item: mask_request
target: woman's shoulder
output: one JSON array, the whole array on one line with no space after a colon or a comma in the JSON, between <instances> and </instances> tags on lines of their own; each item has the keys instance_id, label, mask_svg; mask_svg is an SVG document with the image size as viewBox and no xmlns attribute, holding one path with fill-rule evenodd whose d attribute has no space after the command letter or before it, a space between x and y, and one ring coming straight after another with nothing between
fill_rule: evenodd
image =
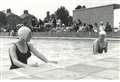
<instances>
[{"instance_id":1,"label":"woman's shoulder","mask_svg":"<svg viewBox=\"0 0 120 82\"><path fill-rule=\"evenodd\" d=\"M33 44L30 42L27 43L30 50L33 50L34 48Z\"/></svg>"},{"instance_id":2,"label":"woman's shoulder","mask_svg":"<svg viewBox=\"0 0 120 82\"><path fill-rule=\"evenodd\" d=\"M12 45L17 45L17 42L13 42L9 45L14 46Z\"/></svg>"},{"instance_id":3,"label":"woman's shoulder","mask_svg":"<svg viewBox=\"0 0 120 82\"><path fill-rule=\"evenodd\" d=\"M27 43L29 46L33 44L31 42L27 42Z\"/></svg>"},{"instance_id":4,"label":"woman's shoulder","mask_svg":"<svg viewBox=\"0 0 120 82\"><path fill-rule=\"evenodd\" d=\"M96 39L95 38L94 43L98 43L98 41L100 40Z\"/></svg>"},{"instance_id":5,"label":"woman's shoulder","mask_svg":"<svg viewBox=\"0 0 120 82\"><path fill-rule=\"evenodd\" d=\"M99 41L98 39L95 39L93 43L93 45L98 45Z\"/></svg>"},{"instance_id":6,"label":"woman's shoulder","mask_svg":"<svg viewBox=\"0 0 120 82\"><path fill-rule=\"evenodd\" d=\"M29 47L33 47L33 44L31 42L27 42L27 43Z\"/></svg>"},{"instance_id":7,"label":"woman's shoulder","mask_svg":"<svg viewBox=\"0 0 120 82\"><path fill-rule=\"evenodd\" d=\"M9 49L14 49L15 51L16 47L16 44L18 43L14 42L12 44L11 42Z\"/></svg>"}]
</instances>

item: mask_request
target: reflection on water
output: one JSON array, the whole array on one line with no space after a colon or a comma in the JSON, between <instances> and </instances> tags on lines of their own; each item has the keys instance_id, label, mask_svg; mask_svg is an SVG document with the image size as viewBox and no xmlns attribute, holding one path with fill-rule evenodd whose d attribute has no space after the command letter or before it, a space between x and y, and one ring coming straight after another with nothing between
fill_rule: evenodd
<instances>
[{"instance_id":1,"label":"reflection on water","mask_svg":"<svg viewBox=\"0 0 120 82\"><path fill-rule=\"evenodd\" d=\"M83 61L85 57L90 58L90 57L92 54L92 46L93 40L61 40L49 39L51 40L47 39L32 39L31 41L37 49L38 50L43 54L49 59L52 60L56 60L60 62L65 62L60 64L64 66L67 61L67 64L72 62L73 63L72 59L76 59L76 61L79 59L83 59ZM0 61L2 60L2 62L0 62L0 67L1 68L2 66L3 70L2 71L8 70L10 65L9 55L8 50L12 43L18 40L16 39L4 38L0 38L1 45L0 48L0 59L1 57ZM120 45L120 41L109 41L109 51L112 52L116 52L116 55L118 50L117 47L118 46ZM34 56L33 56L27 61L31 64L32 64L36 62L41 63L39 64L43 63L42 61L38 59Z\"/></svg>"}]
</instances>

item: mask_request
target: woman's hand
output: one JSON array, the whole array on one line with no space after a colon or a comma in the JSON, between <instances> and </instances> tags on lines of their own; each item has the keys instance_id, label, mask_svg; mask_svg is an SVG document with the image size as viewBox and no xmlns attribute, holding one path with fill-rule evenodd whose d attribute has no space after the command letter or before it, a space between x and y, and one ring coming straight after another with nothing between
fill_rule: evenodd
<instances>
[{"instance_id":1,"label":"woman's hand","mask_svg":"<svg viewBox=\"0 0 120 82\"><path fill-rule=\"evenodd\" d=\"M36 64L26 65L25 68L37 67L39 67L38 63L34 63Z\"/></svg>"},{"instance_id":2,"label":"woman's hand","mask_svg":"<svg viewBox=\"0 0 120 82\"><path fill-rule=\"evenodd\" d=\"M23 68L30 68L31 66L30 65L27 65Z\"/></svg>"},{"instance_id":3,"label":"woman's hand","mask_svg":"<svg viewBox=\"0 0 120 82\"><path fill-rule=\"evenodd\" d=\"M30 65L32 67L39 67L39 64L37 63Z\"/></svg>"},{"instance_id":4,"label":"woman's hand","mask_svg":"<svg viewBox=\"0 0 120 82\"><path fill-rule=\"evenodd\" d=\"M52 63L57 64L59 62L55 61L49 61L46 63Z\"/></svg>"}]
</instances>

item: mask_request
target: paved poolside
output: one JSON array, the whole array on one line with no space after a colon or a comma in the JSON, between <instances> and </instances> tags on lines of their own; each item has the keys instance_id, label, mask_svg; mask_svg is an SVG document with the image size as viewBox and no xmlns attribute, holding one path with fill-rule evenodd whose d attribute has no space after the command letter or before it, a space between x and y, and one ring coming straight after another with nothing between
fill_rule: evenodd
<instances>
[{"instance_id":1,"label":"paved poolside","mask_svg":"<svg viewBox=\"0 0 120 82\"><path fill-rule=\"evenodd\" d=\"M34 56L29 60L29 64L37 62L39 62L39 67L34 67L23 69L22 68L20 69L10 71L8 70L9 68L10 63L8 53L8 51L7 51L10 46L11 43L17 40L18 39L12 38L13 39L7 38L0 38L0 40L2 43L0 47L1 53L3 55L0 55L2 62L0 62L2 65L0 68L2 67L4 69L1 69L2 73L2 79L27 79L46 80L61 80L68 79L66 80L75 79L80 79L78 80L84 79L88 80L89 79L99 80L103 79L112 80L116 80L120 78L119 74L120 72L120 66L119 62L120 58L120 42L119 40L109 41L109 52L106 54L93 55L92 52L92 44L93 40L87 40L83 39L83 40L78 39L72 40L65 40L43 39L33 39L31 42L35 44L35 47L43 53L49 59L58 61L58 64L46 64L39 60Z\"/></svg>"}]
</instances>

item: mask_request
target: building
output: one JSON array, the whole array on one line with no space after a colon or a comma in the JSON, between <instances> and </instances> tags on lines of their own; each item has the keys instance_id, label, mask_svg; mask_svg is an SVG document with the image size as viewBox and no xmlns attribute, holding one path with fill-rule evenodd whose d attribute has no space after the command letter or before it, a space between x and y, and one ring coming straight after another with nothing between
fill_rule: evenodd
<instances>
[{"instance_id":1,"label":"building","mask_svg":"<svg viewBox=\"0 0 120 82\"><path fill-rule=\"evenodd\" d=\"M101 21L105 22L103 23L109 22L113 27L114 25L114 19L115 21L114 13L115 15L114 11L115 9L119 9L120 7L120 5L118 4L109 4L111 5L99 6L100 7L87 8L77 9L73 10L73 21L76 21L80 19L83 23L91 24L98 23Z\"/></svg>"}]
</instances>

